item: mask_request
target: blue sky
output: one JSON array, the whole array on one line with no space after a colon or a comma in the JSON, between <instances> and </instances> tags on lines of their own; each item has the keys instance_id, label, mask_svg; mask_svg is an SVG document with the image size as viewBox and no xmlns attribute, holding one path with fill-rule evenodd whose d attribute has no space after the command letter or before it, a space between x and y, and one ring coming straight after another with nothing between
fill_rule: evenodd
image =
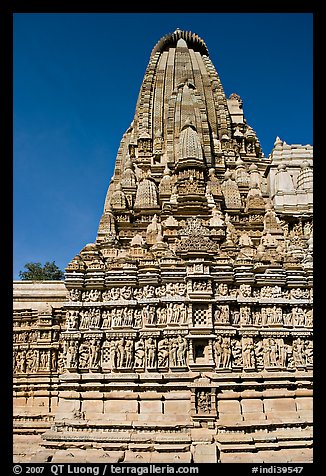
<instances>
[{"instance_id":1,"label":"blue sky","mask_svg":"<svg viewBox=\"0 0 326 476\"><path fill-rule=\"evenodd\" d=\"M117 13L26 14L14 14L14 210L14 251L13 278L19 280L19 273L27 262L54 261L62 269L88 243L95 241L107 189L113 170L120 140L133 119L137 98L152 49L161 37L179 28L197 33L206 43L212 61L220 77L227 97L234 92L241 96L246 119L256 132L266 157L271 152L276 135L290 144L313 144L312 115L313 15L309 13Z\"/></svg>"}]
</instances>

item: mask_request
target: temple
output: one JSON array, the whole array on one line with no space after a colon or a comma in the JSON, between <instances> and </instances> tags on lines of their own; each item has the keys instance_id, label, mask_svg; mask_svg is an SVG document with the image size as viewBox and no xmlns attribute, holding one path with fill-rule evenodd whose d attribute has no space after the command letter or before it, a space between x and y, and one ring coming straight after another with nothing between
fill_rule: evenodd
<instances>
[{"instance_id":1,"label":"temple","mask_svg":"<svg viewBox=\"0 0 326 476\"><path fill-rule=\"evenodd\" d=\"M124 462L129 463L276 462L312 462L312 261L312 169L313 149L311 145L288 145L277 136L272 153L265 158L257 134L246 121L241 98L236 93L227 98L204 41L196 34L178 29L160 39L153 48L137 100L134 117L121 140L96 237L67 264L64 282L14 282L14 445L16 462Z\"/></svg>"}]
</instances>

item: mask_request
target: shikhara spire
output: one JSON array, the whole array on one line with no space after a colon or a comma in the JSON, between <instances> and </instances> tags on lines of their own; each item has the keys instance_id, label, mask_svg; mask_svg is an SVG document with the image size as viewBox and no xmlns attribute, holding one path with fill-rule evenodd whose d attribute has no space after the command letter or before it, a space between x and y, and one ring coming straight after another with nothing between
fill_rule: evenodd
<instances>
[{"instance_id":1,"label":"shikhara spire","mask_svg":"<svg viewBox=\"0 0 326 476\"><path fill-rule=\"evenodd\" d=\"M112 209L118 212L117 229L129 230L130 241L135 231L139 232L146 221L150 221L152 214L158 214L163 221L171 212L183 219L194 214L209 216L213 206L222 207L223 195L214 196L209 192L210 170L216 172L217 187L223 182L224 172L235 164L237 159L246 158L247 167L257 160L263 173L266 163L257 138L252 128L248 126L243 116L241 99L235 94L227 101L218 75L209 58L205 43L198 35L177 29L173 33L162 38L154 48L140 90L133 121L123 137L119 149L113 177L108 192L104 209L104 217ZM105 241L102 218L97 239L98 244ZM144 208L148 214L145 219ZM141 215L141 224L137 224Z\"/></svg>"},{"instance_id":2,"label":"shikhara spire","mask_svg":"<svg viewBox=\"0 0 326 476\"><path fill-rule=\"evenodd\" d=\"M57 343L53 347L62 364L57 372L59 401L53 431L49 430L43 440L58 461L76 453L86 443L107 462L107 450L120 452L116 460L127 462L170 462L265 461L290 462L289 450L295 461L309 460L309 450L300 456L297 451L298 441L310 444L311 418L306 411L311 398L312 354L312 146L287 145L278 137L270 155L265 158L255 131L245 120L242 99L236 94L226 97L218 75L209 57L206 44L198 35L178 29L158 40L151 54L139 94L132 123L123 135L118 152L95 242L87 244L68 264L65 277L67 300L63 306L65 316ZM18 351L16 372L23 368Z\"/></svg>"},{"instance_id":3,"label":"shikhara spire","mask_svg":"<svg viewBox=\"0 0 326 476\"><path fill-rule=\"evenodd\" d=\"M172 214L177 220L179 228L182 221L196 215L207 223L215 207L223 213L228 212L235 216L249 217L248 213L262 215L269 199L282 211L298 214L300 206L312 212L311 147L298 151L299 156L307 159L305 168L295 161L291 163L292 175L287 171L284 161L278 165L276 175L273 157L277 157L282 142L278 137L272 155L266 158L262 152L259 141L253 129L244 118L243 103L239 95L234 93L227 99L217 73L209 57L205 42L196 34L178 29L161 38L153 50L140 90L133 121L122 138L118 153L113 177L110 183L98 232L97 243L104 246L106 238L110 238L112 225L105 236L103 223L113 222L117 240L125 250L135 234L140 234L146 242L146 228L155 214L162 223ZM167 230L163 228L163 241L167 241ZM169 246L173 250L173 240L169 237ZM239 234L244 226L237 226ZM258 242L257 235L254 239L256 246ZM287 184L294 182L291 188Z\"/></svg>"}]
</instances>

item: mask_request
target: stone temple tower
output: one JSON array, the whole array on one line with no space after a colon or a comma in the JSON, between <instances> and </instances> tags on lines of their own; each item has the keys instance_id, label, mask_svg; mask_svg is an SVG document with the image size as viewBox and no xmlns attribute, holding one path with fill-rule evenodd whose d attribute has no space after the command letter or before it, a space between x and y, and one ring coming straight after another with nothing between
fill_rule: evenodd
<instances>
[{"instance_id":1,"label":"stone temple tower","mask_svg":"<svg viewBox=\"0 0 326 476\"><path fill-rule=\"evenodd\" d=\"M159 40L153 48L140 90L132 123L122 137L95 242L86 245L66 268L65 281L68 297L63 306L65 316L60 333L58 351L62 361L58 379L58 403L52 428L44 433L38 457L57 462L78 461L147 462L270 462L311 461L312 336L312 146L287 145L278 137L270 157L264 157L257 135L244 116L242 100L236 93L226 97L218 74L210 59L206 43L196 34L178 29Z\"/></svg>"}]
</instances>

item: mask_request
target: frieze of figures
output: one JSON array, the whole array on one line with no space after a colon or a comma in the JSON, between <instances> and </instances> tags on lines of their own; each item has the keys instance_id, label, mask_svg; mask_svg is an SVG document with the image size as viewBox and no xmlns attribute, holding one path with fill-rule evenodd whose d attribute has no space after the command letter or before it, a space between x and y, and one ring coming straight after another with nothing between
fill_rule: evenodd
<instances>
[{"instance_id":1,"label":"frieze of figures","mask_svg":"<svg viewBox=\"0 0 326 476\"><path fill-rule=\"evenodd\" d=\"M291 342L285 342L283 338L265 338L261 341L257 341L255 344L255 352L258 365L262 368L268 369L277 367L282 368L294 369L312 365L312 341L306 341L299 337Z\"/></svg>"},{"instance_id":2,"label":"frieze of figures","mask_svg":"<svg viewBox=\"0 0 326 476\"><path fill-rule=\"evenodd\" d=\"M214 357L217 370L218 369L231 369L231 356L232 352L231 345L231 338L226 336L222 337L218 335L214 343Z\"/></svg>"},{"instance_id":3,"label":"frieze of figures","mask_svg":"<svg viewBox=\"0 0 326 476\"><path fill-rule=\"evenodd\" d=\"M313 328L313 309L306 307L293 306L292 308L275 305L264 306L258 307L257 305L251 306L241 306L235 307L228 304L217 304L214 309L214 325L218 326L228 324L234 326L247 326L264 327L272 326L279 327L283 326L297 328L295 327Z\"/></svg>"},{"instance_id":4,"label":"frieze of figures","mask_svg":"<svg viewBox=\"0 0 326 476\"><path fill-rule=\"evenodd\" d=\"M61 311L52 315L47 313L53 312L46 309L46 314L42 311L38 312L26 310L20 311L14 311L13 348L13 364L14 374L34 374L46 372L62 372L64 367L62 355L63 349L60 331L64 324L64 315Z\"/></svg>"},{"instance_id":5,"label":"frieze of figures","mask_svg":"<svg viewBox=\"0 0 326 476\"><path fill-rule=\"evenodd\" d=\"M252 297L251 296L251 285L247 284L240 284L238 291L238 296L240 296L246 298Z\"/></svg>"},{"instance_id":6,"label":"frieze of figures","mask_svg":"<svg viewBox=\"0 0 326 476\"><path fill-rule=\"evenodd\" d=\"M145 370L177 368L187 371L191 366L189 359L189 337L180 334L158 335L156 331L153 335L114 334L105 336L101 333L68 335L64 340L63 345L56 348L27 348L15 347L13 361L15 374L37 373L47 371L62 373L65 369L71 371L118 371L122 369L136 369ZM211 340L213 358L216 371L227 370L239 371L244 370L259 371L263 370L284 369L291 370L311 368L313 363L313 344L311 339L304 335L290 336L281 337L271 333L264 336L252 335L248 334L241 336L222 334Z\"/></svg>"},{"instance_id":7,"label":"frieze of figures","mask_svg":"<svg viewBox=\"0 0 326 476\"><path fill-rule=\"evenodd\" d=\"M62 373L65 365L65 360L63 357L63 353L62 349L50 348L43 349L33 348L25 349L15 348L13 354L13 370L15 374L28 373L34 374L37 373L41 373L45 371L50 372L48 371Z\"/></svg>"},{"instance_id":8,"label":"frieze of figures","mask_svg":"<svg viewBox=\"0 0 326 476\"><path fill-rule=\"evenodd\" d=\"M17 332L19 331L14 332L13 337L13 343L21 343L36 342L38 338L38 331L36 330L33 330L29 331L23 331Z\"/></svg>"},{"instance_id":9,"label":"frieze of figures","mask_svg":"<svg viewBox=\"0 0 326 476\"><path fill-rule=\"evenodd\" d=\"M121 327L133 327L138 328L155 325L182 325L187 324L188 316L187 304L183 302L168 302L165 304L156 305L144 304L140 307L128 307L128 306L108 308L90 307L79 309L71 309L67 310L66 327L67 331L73 331L80 330L84 331L92 329L105 329Z\"/></svg>"},{"instance_id":10,"label":"frieze of figures","mask_svg":"<svg viewBox=\"0 0 326 476\"><path fill-rule=\"evenodd\" d=\"M179 336L159 339L151 336L145 338L141 337L136 340L129 337L119 337L106 340L102 344L100 339L95 338L82 340L79 344L76 340L71 340L67 342L65 350L66 354L66 367L69 369L75 368L80 370L91 369L99 369L100 365L104 369L114 370L125 369L146 369L184 367L187 365L187 356L188 346L187 341L183 336Z\"/></svg>"},{"instance_id":11,"label":"frieze of figures","mask_svg":"<svg viewBox=\"0 0 326 476\"><path fill-rule=\"evenodd\" d=\"M71 303L83 302L87 303L98 302L110 302L151 299L160 298L164 298L176 296L183 297L192 292L197 292L210 293L214 290L216 299L226 297L242 299L254 298L271 299L302 300L312 299L312 288L304 288L300 287L285 289L278 285L273 286L269 285L258 287L243 283L237 286L226 283L214 283L210 280L205 280L193 279L188 282L188 288L185 282L171 282L157 286L151 285L146 285L142 287L134 287L130 286L114 287L103 290L95 289L86 290L74 289L70 289L68 293L68 298ZM203 264L199 263L197 269L203 271Z\"/></svg>"},{"instance_id":12,"label":"frieze of figures","mask_svg":"<svg viewBox=\"0 0 326 476\"><path fill-rule=\"evenodd\" d=\"M23 330L19 330L21 331L15 330L13 337L13 343L26 343L30 342L31 343L39 341L50 340L57 340L58 336L58 329L40 330L34 329L29 331Z\"/></svg>"},{"instance_id":13,"label":"frieze of figures","mask_svg":"<svg viewBox=\"0 0 326 476\"><path fill-rule=\"evenodd\" d=\"M300 287L288 289L282 289L282 287L278 285L272 286L268 285L260 287L253 287L248 284L241 284L237 287L224 283L216 283L215 288L215 296L217 299L228 296L233 297L249 298L251 297L259 299L259 298L296 300L301 299L307 300L308 299L312 299L312 288L300 288Z\"/></svg>"},{"instance_id":14,"label":"frieze of figures","mask_svg":"<svg viewBox=\"0 0 326 476\"><path fill-rule=\"evenodd\" d=\"M217 305L215 310L214 313L214 324L218 325L225 324L230 324L230 312L229 305L225 304L227 305Z\"/></svg>"},{"instance_id":15,"label":"frieze of figures","mask_svg":"<svg viewBox=\"0 0 326 476\"><path fill-rule=\"evenodd\" d=\"M263 369L284 368L288 369L309 368L312 364L312 344L309 338L313 324L313 315L311 305L312 289L305 287L284 288L279 285L257 286L245 283L237 285L200 278L197 273L185 282L170 282L159 285L147 285L136 287L125 285L104 289L70 289L69 294L70 303L57 322L52 317L24 314L14 319L14 370L17 374L45 372L62 372L64 368L97 371L102 368L109 371L123 369L188 368L192 361L189 357L188 343L192 336L179 333L188 332L188 325L197 327L210 326L219 336L210 343L216 370ZM186 298L187 289L200 296L200 300ZM215 292L215 302L209 300L205 304L205 293ZM136 338L142 328L146 334L142 337ZM209 271L202 263L198 263L202 271ZM170 329L180 334L163 334ZM65 348L59 342L61 337ZM60 327L66 332L60 333Z\"/></svg>"},{"instance_id":16,"label":"frieze of figures","mask_svg":"<svg viewBox=\"0 0 326 476\"><path fill-rule=\"evenodd\" d=\"M209 294L212 290L212 286L211 281L201 280L193 280L192 283L192 288L190 285L189 290L189 291L198 292L202 292L206 293L209 292ZM188 283L191 284L191 282Z\"/></svg>"},{"instance_id":17,"label":"frieze of figures","mask_svg":"<svg viewBox=\"0 0 326 476\"><path fill-rule=\"evenodd\" d=\"M92 289L84 291L83 291L81 295L81 300L85 302L93 302L100 301L101 299L101 291L97 289Z\"/></svg>"},{"instance_id":18,"label":"frieze of figures","mask_svg":"<svg viewBox=\"0 0 326 476\"><path fill-rule=\"evenodd\" d=\"M191 366L191 358L189 361L189 339L182 335L150 335L142 336L118 334L107 336L103 340L100 335L93 335L79 339L70 339L65 342L64 347L65 368L71 371L117 371L127 369L151 370L158 369L176 369L188 370ZM231 336L222 334L211 340L213 360L216 371L226 370L231 371L254 371L282 369L293 370L311 368L313 363L313 341L305 336L292 337L264 336ZM50 357L41 354L36 357L32 352L28 357L31 361L22 360L22 356L17 354L16 361L17 371L26 372L27 368L32 369L37 365L43 368L48 368ZM34 363L36 358L38 363Z\"/></svg>"},{"instance_id":19,"label":"frieze of figures","mask_svg":"<svg viewBox=\"0 0 326 476\"><path fill-rule=\"evenodd\" d=\"M83 291L79 289L70 289L67 296L70 302L93 302L127 300L137 299L135 300L158 298L176 296L186 296L186 284L182 282L169 282L158 286L150 285L146 285L142 287L134 288L131 286L113 287L105 290L92 289Z\"/></svg>"}]
</instances>

